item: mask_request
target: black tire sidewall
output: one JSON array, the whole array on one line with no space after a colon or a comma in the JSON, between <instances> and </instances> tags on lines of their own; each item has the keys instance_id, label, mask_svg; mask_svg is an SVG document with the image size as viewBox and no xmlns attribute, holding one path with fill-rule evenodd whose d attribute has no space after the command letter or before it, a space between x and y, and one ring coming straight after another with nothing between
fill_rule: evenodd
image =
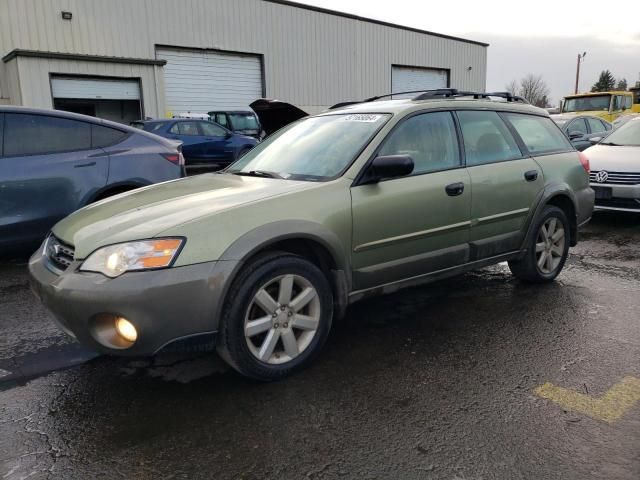
<instances>
[{"instance_id":1,"label":"black tire sidewall","mask_svg":"<svg viewBox=\"0 0 640 480\"><path fill-rule=\"evenodd\" d=\"M240 273L226 299L222 321L220 346L222 356L231 366L244 375L262 381L278 380L300 369L313 360L323 346L330 331L333 315L333 299L330 285L326 277L318 267L301 257L287 254L282 254L261 259L249 265ZM319 297L321 313L318 330L307 348L296 358L283 364L277 365L268 364L257 359L250 351L244 335L244 321L246 312L257 290L271 279L286 274L294 274L302 276L314 286Z\"/></svg>"}]
</instances>

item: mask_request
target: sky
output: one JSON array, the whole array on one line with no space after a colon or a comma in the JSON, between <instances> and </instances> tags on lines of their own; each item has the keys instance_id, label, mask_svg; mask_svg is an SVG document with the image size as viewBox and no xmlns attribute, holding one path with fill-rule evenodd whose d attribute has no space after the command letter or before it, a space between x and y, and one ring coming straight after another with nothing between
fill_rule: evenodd
<instances>
[{"instance_id":1,"label":"sky","mask_svg":"<svg viewBox=\"0 0 640 480\"><path fill-rule=\"evenodd\" d=\"M574 93L577 53L587 52L581 71L580 90L588 92L602 70L609 69L616 78L626 78L630 86L640 79L640 0L619 0L608 4L591 0L537 0L530 2L498 0L459 1L396 0L392 2L375 0L296 0L304 3L398 24L489 43L488 56L487 91L504 90L507 83L531 73L543 76L549 86L554 104L567 94Z\"/></svg>"}]
</instances>

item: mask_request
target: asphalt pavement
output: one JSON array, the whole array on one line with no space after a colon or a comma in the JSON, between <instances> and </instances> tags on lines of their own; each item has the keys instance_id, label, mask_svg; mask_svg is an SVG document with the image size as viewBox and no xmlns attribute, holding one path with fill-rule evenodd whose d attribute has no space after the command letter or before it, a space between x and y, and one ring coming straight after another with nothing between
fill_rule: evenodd
<instances>
[{"instance_id":1,"label":"asphalt pavement","mask_svg":"<svg viewBox=\"0 0 640 480\"><path fill-rule=\"evenodd\" d=\"M213 353L163 355L152 359L123 359L95 356L63 335L29 291L25 264L18 261L0 263L0 478L134 479L267 479L399 478L406 479L640 479L640 215L599 214L582 233L582 239L556 283L537 287L515 281L503 264L436 284L364 301L351 307L345 320L336 325L322 353L310 368L280 383L264 384L247 381L228 369Z\"/></svg>"}]
</instances>

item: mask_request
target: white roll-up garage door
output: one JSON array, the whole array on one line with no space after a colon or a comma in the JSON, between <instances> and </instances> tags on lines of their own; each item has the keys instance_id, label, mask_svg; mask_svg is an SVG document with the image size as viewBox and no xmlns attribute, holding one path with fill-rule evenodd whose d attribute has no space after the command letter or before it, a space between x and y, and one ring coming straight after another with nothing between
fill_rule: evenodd
<instances>
[{"instance_id":1,"label":"white roll-up garage door","mask_svg":"<svg viewBox=\"0 0 640 480\"><path fill-rule=\"evenodd\" d=\"M138 80L98 79L79 77L52 77L51 82L52 94L54 99L83 99L116 100L140 100L140 85Z\"/></svg>"},{"instance_id":2,"label":"white roll-up garage door","mask_svg":"<svg viewBox=\"0 0 640 480\"><path fill-rule=\"evenodd\" d=\"M157 58L167 60L164 70L166 103L167 113L175 115L188 112L195 113L206 113L212 110L247 110L250 103L263 96L263 88L262 69L260 57L256 55L232 54L208 51L173 49L157 49Z\"/></svg>"},{"instance_id":3,"label":"white roll-up garage door","mask_svg":"<svg viewBox=\"0 0 640 480\"><path fill-rule=\"evenodd\" d=\"M448 84L448 70L414 67L392 66L392 92L397 92L423 90L443 88L447 88ZM400 98L411 97L415 95L398 95L393 98Z\"/></svg>"}]
</instances>

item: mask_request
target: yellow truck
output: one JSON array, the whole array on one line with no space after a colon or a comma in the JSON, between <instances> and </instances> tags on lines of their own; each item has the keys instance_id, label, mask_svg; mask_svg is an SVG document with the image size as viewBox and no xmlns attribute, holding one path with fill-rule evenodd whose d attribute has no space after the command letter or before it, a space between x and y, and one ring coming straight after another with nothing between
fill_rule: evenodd
<instances>
[{"instance_id":1,"label":"yellow truck","mask_svg":"<svg viewBox=\"0 0 640 480\"><path fill-rule=\"evenodd\" d=\"M634 102L634 93L630 91L610 91L606 92L599 92L585 93L567 96L563 100L561 114L590 115L597 116L611 122L621 115L627 113L636 112L640 112L640 103ZM635 98L637 101L637 93Z\"/></svg>"}]
</instances>

